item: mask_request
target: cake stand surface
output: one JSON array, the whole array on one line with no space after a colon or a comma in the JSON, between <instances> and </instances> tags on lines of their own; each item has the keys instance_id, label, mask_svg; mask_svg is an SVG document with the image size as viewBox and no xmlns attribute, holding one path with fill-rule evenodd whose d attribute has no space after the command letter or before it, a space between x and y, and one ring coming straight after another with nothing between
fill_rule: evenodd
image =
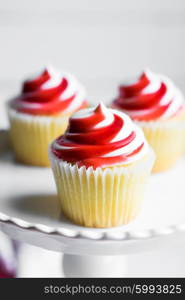
<instances>
[{"instance_id":1,"label":"cake stand surface","mask_svg":"<svg viewBox=\"0 0 185 300\"><path fill-rule=\"evenodd\" d=\"M82 276L87 277L99 276L105 277L111 268L112 271L111 276L123 276L125 271L123 264L125 264L125 255L156 249L163 246L169 246L174 238L176 243L181 241L185 236L185 194L184 190L185 180L185 159L180 160L174 169L165 173L161 174L152 175L146 193L142 211L139 217L133 222L130 225L107 229L94 229L81 227L73 224L62 215L56 194L56 190L51 170L47 168L30 167L16 163L11 153L1 147L0 160L0 229L14 239L26 242L47 249L64 253L64 269L66 276ZM0 146L4 145L4 133L1 132Z\"/></svg>"}]
</instances>

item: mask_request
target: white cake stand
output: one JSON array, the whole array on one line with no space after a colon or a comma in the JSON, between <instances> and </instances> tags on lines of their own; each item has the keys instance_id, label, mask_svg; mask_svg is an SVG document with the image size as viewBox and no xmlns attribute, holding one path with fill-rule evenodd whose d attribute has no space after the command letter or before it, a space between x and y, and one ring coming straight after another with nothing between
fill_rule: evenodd
<instances>
[{"instance_id":1,"label":"white cake stand","mask_svg":"<svg viewBox=\"0 0 185 300\"><path fill-rule=\"evenodd\" d=\"M47 168L30 167L18 164L14 160L12 154L6 149L6 135L1 132L0 139L1 150L0 167L0 228L12 238L32 244L47 249L64 253L64 259L63 264L65 275L71 277L108 277L124 276L125 272L125 255L146 251L153 250L163 246L170 246L174 237L176 243L181 241L185 236L185 194L184 190L185 182L185 159L181 160L172 171L161 174L151 176L142 211L136 221L129 225L108 229L91 229L78 226L71 223L63 217L58 203L54 181L51 170Z\"/></svg>"}]
</instances>

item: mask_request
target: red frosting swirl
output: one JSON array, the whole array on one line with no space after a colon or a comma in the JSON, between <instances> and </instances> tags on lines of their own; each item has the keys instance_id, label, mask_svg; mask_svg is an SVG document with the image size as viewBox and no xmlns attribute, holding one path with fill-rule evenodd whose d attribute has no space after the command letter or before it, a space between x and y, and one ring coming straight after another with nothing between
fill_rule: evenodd
<instances>
[{"instance_id":1,"label":"red frosting swirl","mask_svg":"<svg viewBox=\"0 0 185 300\"><path fill-rule=\"evenodd\" d=\"M57 114L63 112L69 112L70 114L79 109L87 106L86 97L84 89L82 86L75 78L68 74L62 76L59 74L48 69L45 69L39 76L33 79L27 80L23 83L21 94L15 98L11 102L11 106L18 111L30 114L37 115L50 115Z\"/></svg>"},{"instance_id":2,"label":"red frosting swirl","mask_svg":"<svg viewBox=\"0 0 185 300\"><path fill-rule=\"evenodd\" d=\"M131 84L124 84L119 87L119 94L117 98L113 101L112 106L114 108L120 109L130 115L134 120L143 121L155 120L155 119L163 117L170 117L176 114L182 107L183 98L180 92L172 83L168 78L151 72L147 71L143 72L137 81Z\"/></svg>"},{"instance_id":3,"label":"red frosting swirl","mask_svg":"<svg viewBox=\"0 0 185 300\"><path fill-rule=\"evenodd\" d=\"M131 121L129 117L122 113L111 109L106 108L102 103L95 108L83 110L77 113L70 118L68 129L65 134L54 141L51 148L53 154L64 161L74 164L75 163L79 166L92 167L95 169L98 167L111 166L117 164L125 164L134 161L144 154L146 147L145 139L142 131Z\"/></svg>"}]
</instances>

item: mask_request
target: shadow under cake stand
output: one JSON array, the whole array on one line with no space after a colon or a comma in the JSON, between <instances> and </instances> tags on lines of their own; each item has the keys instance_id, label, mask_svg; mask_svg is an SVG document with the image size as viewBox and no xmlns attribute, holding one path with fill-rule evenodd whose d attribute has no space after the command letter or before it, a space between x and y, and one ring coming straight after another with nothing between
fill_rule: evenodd
<instances>
[{"instance_id":1,"label":"shadow under cake stand","mask_svg":"<svg viewBox=\"0 0 185 300\"><path fill-rule=\"evenodd\" d=\"M185 182L185 159L180 160L175 168L166 173L153 175L152 176L149 183L142 211L139 217L129 225L107 229L94 229L86 228L72 224L61 214L60 206L57 199L55 185L51 170L48 168L41 168L21 165L15 162L11 154L6 151L6 155L1 155L0 164L0 229L12 238L37 246L47 249L64 253L63 265L65 276L70 277L123 277L125 274L126 255L145 251L154 250L163 247L168 247L174 238L176 243L182 241L185 237L185 194L184 190Z\"/></svg>"}]
</instances>

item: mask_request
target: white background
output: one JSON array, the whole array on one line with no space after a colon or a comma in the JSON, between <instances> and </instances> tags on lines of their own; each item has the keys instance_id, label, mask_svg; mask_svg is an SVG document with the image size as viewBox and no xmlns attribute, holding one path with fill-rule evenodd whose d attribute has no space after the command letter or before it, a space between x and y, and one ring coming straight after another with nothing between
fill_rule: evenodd
<instances>
[{"instance_id":1,"label":"white background","mask_svg":"<svg viewBox=\"0 0 185 300\"><path fill-rule=\"evenodd\" d=\"M3 82L18 81L29 74L39 71L45 64L52 64L60 69L64 69L76 74L87 87L90 97L96 96L104 99L113 95L117 84L128 76L138 74L143 68L148 67L157 72L161 72L171 77L183 88L185 79L185 0L179 0L71 0L34 0L30 1L20 0L0 0L0 78Z\"/></svg>"},{"instance_id":2,"label":"white background","mask_svg":"<svg viewBox=\"0 0 185 300\"><path fill-rule=\"evenodd\" d=\"M62 70L67 70L75 74L86 86L90 100L96 102L100 100L110 101L115 94L117 85L128 76L135 75L145 67L149 67L154 71L163 73L171 77L185 92L185 0L179 0L57 0L34 0L30 1L20 0L0 0L0 127L7 127L6 116L4 110L4 100L19 90L21 80L30 74L40 71L47 64L51 64ZM185 260L184 256L185 246L176 248L175 242L170 248L142 255L129 256L128 276L185 276ZM60 255L30 246L26 246L21 250L19 276L60 276L61 259Z\"/></svg>"}]
</instances>

